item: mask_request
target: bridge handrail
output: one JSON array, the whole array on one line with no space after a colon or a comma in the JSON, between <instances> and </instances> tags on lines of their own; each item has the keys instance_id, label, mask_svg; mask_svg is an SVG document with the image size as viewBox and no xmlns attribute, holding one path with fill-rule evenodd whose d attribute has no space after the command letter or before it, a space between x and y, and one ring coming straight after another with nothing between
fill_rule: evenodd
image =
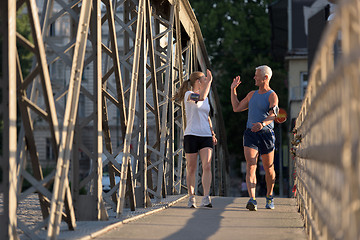
<instances>
[{"instance_id":1,"label":"bridge handrail","mask_svg":"<svg viewBox=\"0 0 360 240\"><path fill-rule=\"evenodd\" d=\"M356 0L339 1L334 19L330 21L324 32L311 70L308 87L294 130L294 137L293 142L296 177L297 198L301 214L304 216L305 225L310 238L320 239L360 239L359 225L360 207L360 146L359 142L360 122L360 99L359 95L360 81L360 3Z\"/></svg>"}]
</instances>

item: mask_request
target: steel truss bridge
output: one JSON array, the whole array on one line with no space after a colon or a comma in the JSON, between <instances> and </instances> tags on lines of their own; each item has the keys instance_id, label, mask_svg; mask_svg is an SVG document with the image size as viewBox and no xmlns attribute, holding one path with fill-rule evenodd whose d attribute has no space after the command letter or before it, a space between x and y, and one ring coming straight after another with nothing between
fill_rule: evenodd
<instances>
[{"instance_id":1,"label":"steel truss bridge","mask_svg":"<svg viewBox=\"0 0 360 240\"><path fill-rule=\"evenodd\" d=\"M304 217L306 229L310 239L360 239L360 117L360 2L355 0L338 1L335 17L328 25L323 34L315 60L312 66L307 92L294 130L293 151L295 161L297 197L301 213Z\"/></svg>"},{"instance_id":2,"label":"steel truss bridge","mask_svg":"<svg viewBox=\"0 0 360 240\"><path fill-rule=\"evenodd\" d=\"M186 193L185 180L185 162L182 143L185 116L183 104L171 101L174 92L190 73L197 70L205 72L210 65L198 22L187 0L47 0L43 1L27 0L5 0L0 3L1 12L3 49L2 56L2 90L1 117L3 122L1 162L2 176L1 191L3 203L1 207L0 239L18 239L18 231L33 239L37 239L39 229L46 229L48 239L56 239L59 234L61 221L65 221L69 229L76 229L77 219L96 220L105 220L109 217L105 204L120 217L125 207L133 209L151 206L151 199L159 201L168 195ZM228 178L226 142L219 102L216 90L212 85L210 100L213 110L212 119L215 130L220 141L214 150L212 195L226 195ZM48 135L56 160L54 170L45 176L41 162L36 132L39 122ZM36 194L41 208L41 220L30 226L17 218L17 204L32 194ZM20 46L33 54L32 68L27 75L23 75L18 51ZM27 15L30 28L30 38L17 32L16 19L19 12ZM55 64L63 66L64 76L62 86L52 78L50 65ZM56 42L52 34L54 26L59 26L68 22L67 37ZM84 178L81 173L79 148L91 164L89 172ZM102 188L103 169L109 173L111 190L105 193ZM115 129L111 124L110 115L118 112L119 121ZM80 115L81 105L84 101L92 107ZM85 82L84 71L88 66L92 70ZM22 190L24 180L31 184L29 188ZM198 173L199 187L201 178Z\"/></svg>"}]
</instances>

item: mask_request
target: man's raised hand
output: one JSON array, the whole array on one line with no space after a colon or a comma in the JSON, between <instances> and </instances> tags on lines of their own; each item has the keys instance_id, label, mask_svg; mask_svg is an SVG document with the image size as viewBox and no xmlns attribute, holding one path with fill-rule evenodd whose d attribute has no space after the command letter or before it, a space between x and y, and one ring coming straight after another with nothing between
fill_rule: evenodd
<instances>
[{"instance_id":1,"label":"man's raised hand","mask_svg":"<svg viewBox=\"0 0 360 240\"><path fill-rule=\"evenodd\" d=\"M236 76L233 80L232 84L231 85L231 89L236 89L241 83L241 82L240 78L241 80L240 76Z\"/></svg>"}]
</instances>

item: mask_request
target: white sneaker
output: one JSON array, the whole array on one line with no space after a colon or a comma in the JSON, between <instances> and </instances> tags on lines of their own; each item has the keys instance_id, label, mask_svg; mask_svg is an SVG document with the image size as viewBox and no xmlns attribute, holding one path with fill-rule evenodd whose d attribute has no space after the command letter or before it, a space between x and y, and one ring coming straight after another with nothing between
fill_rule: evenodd
<instances>
[{"instance_id":1,"label":"white sneaker","mask_svg":"<svg viewBox=\"0 0 360 240\"><path fill-rule=\"evenodd\" d=\"M200 207L211 208L212 208L212 204L211 201L210 196L204 196L202 199L202 201Z\"/></svg>"},{"instance_id":2,"label":"white sneaker","mask_svg":"<svg viewBox=\"0 0 360 240\"><path fill-rule=\"evenodd\" d=\"M188 208L196 208L196 200L194 195L193 195L189 197L188 204Z\"/></svg>"}]
</instances>

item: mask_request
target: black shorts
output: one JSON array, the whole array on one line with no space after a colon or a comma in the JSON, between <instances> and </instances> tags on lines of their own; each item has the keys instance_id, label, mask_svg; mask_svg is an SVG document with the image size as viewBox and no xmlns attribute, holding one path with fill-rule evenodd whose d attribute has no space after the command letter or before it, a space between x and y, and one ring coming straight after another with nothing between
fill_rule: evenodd
<instances>
[{"instance_id":1,"label":"black shorts","mask_svg":"<svg viewBox=\"0 0 360 240\"><path fill-rule=\"evenodd\" d=\"M258 151L260 155L265 154L267 154L274 150L275 144L275 135L273 130L267 129L263 129L257 132L252 132L251 129L247 128L244 133L243 142L244 146L246 146L254 149Z\"/></svg>"},{"instance_id":2,"label":"black shorts","mask_svg":"<svg viewBox=\"0 0 360 240\"><path fill-rule=\"evenodd\" d=\"M212 137L203 137L191 135L187 135L185 136L184 137L184 147L185 153L198 153L199 150L207 147L209 148L213 148L213 142Z\"/></svg>"}]
</instances>

